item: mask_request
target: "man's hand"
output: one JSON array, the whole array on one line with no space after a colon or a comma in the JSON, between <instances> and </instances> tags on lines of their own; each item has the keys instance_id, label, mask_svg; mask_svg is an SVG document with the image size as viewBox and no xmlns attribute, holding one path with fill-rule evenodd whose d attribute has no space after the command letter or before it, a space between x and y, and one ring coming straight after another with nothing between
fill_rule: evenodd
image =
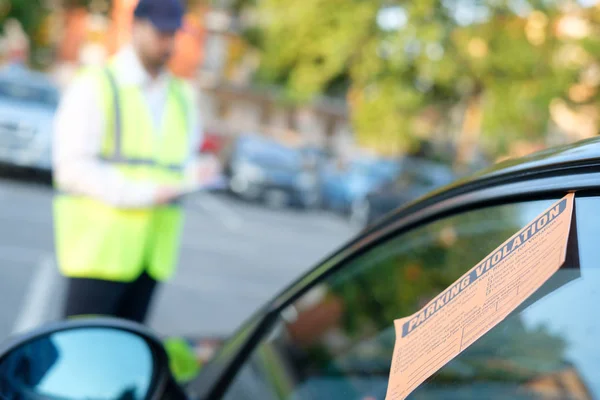
<instances>
[{"instance_id":1,"label":"man's hand","mask_svg":"<svg viewBox=\"0 0 600 400\"><path fill-rule=\"evenodd\" d=\"M181 191L180 189L174 186L162 186L158 188L155 197L155 203L160 205L167 204L172 201L180 195Z\"/></svg>"}]
</instances>

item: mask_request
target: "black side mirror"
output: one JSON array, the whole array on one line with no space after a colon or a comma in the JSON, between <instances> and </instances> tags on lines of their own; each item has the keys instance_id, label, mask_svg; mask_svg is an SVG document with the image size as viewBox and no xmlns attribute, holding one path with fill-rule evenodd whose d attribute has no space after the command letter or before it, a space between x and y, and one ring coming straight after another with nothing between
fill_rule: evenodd
<instances>
[{"instance_id":1,"label":"black side mirror","mask_svg":"<svg viewBox=\"0 0 600 400\"><path fill-rule=\"evenodd\" d=\"M174 382L169 369L168 357L160 341L140 325L112 318L84 318L51 324L13 339L0 348L0 398L8 400L51 399L69 400L90 399L132 400L173 398L185 400L185 395Z\"/></svg>"}]
</instances>

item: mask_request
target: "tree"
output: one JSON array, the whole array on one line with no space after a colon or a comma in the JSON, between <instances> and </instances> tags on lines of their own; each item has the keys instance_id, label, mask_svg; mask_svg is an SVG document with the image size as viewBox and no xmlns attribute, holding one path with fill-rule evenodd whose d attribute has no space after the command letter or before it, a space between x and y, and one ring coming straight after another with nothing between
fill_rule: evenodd
<instances>
[{"instance_id":1,"label":"tree","mask_svg":"<svg viewBox=\"0 0 600 400\"><path fill-rule=\"evenodd\" d=\"M28 39L30 61L32 61L34 66L38 66L38 61L43 58L43 50L50 45L50 30L49 19L50 11L43 0L0 0L0 29L5 32L8 20L18 21L22 28L24 33Z\"/></svg>"},{"instance_id":2,"label":"tree","mask_svg":"<svg viewBox=\"0 0 600 400\"><path fill-rule=\"evenodd\" d=\"M5 22L9 19L15 19L20 22L26 34L30 37L35 34L43 20L48 10L45 8L42 0L0 0L0 25L3 29Z\"/></svg>"},{"instance_id":3,"label":"tree","mask_svg":"<svg viewBox=\"0 0 600 400\"><path fill-rule=\"evenodd\" d=\"M457 141L462 150L458 154L467 162L476 142L495 155L507 152L511 143L520 140L543 140L551 124L551 105L562 99L568 99L569 90L589 63L589 55L600 54L599 42L592 34L578 53L584 57L571 56L572 63L563 57L569 46L581 46L558 35L556 27L566 12L565 4L573 4L571 9L581 9L572 2L557 0L421 0L417 1L399 0L264 0L247 4L257 12L259 22L251 31L252 41L261 53L261 65L256 78L260 81L284 85L289 99L298 102L308 101L330 90L333 83L348 83L346 94L355 132L360 142L382 149L389 148L391 140L408 150L422 137ZM598 20L598 11L589 11Z\"/></svg>"}]
</instances>

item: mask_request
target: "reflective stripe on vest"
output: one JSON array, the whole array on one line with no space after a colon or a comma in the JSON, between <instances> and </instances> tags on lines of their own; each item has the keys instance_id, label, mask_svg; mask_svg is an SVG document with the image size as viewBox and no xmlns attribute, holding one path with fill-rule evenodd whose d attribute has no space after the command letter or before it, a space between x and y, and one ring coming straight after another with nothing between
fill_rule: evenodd
<instances>
[{"instance_id":1,"label":"reflective stripe on vest","mask_svg":"<svg viewBox=\"0 0 600 400\"><path fill-rule=\"evenodd\" d=\"M145 270L156 280L163 280L172 276L178 256L179 242L183 215L180 208L174 204L142 209L118 209L95 199L58 192L54 199L55 236L59 268L65 276L121 281L133 281ZM161 136L147 136L153 128L152 117L143 102L142 93L134 86L118 87L110 69L104 69L92 75L98 82L104 101L104 111L111 115L112 123L107 124L100 159L111 164L132 180L154 181L158 183L175 184L183 180L184 167L189 149L188 140L189 127L187 102L181 93L177 82L170 82L164 112Z\"/></svg>"},{"instance_id":2,"label":"reflective stripe on vest","mask_svg":"<svg viewBox=\"0 0 600 400\"><path fill-rule=\"evenodd\" d=\"M181 165L177 164L166 164L158 163L154 160L150 159L134 158L129 158L123 157L119 158L115 157L106 157L100 156L99 158L103 161L108 163L115 164L138 166L150 166L159 168L167 170L174 172L183 172L185 168Z\"/></svg>"},{"instance_id":3,"label":"reflective stripe on vest","mask_svg":"<svg viewBox=\"0 0 600 400\"><path fill-rule=\"evenodd\" d=\"M105 67L104 71L110 84L113 104L114 120L114 139L115 147L112 156L107 157L103 156L99 157L105 162L117 164L140 165L154 166L167 169L176 172L183 172L184 166L177 164L161 164L152 159L143 159L127 157L122 157L122 137L121 110L118 92L118 86L115 78L109 67ZM180 105L184 111L187 119L188 116L187 107L184 100L177 89L173 91Z\"/></svg>"}]
</instances>

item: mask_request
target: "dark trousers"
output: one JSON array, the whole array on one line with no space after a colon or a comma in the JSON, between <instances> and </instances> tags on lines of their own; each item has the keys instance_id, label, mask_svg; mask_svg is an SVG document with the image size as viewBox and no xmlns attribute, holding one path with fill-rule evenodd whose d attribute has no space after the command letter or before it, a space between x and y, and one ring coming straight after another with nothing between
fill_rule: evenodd
<instances>
[{"instance_id":1,"label":"dark trousers","mask_svg":"<svg viewBox=\"0 0 600 400\"><path fill-rule=\"evenodd\" d=\"M141 323L145 322L152 298L158 283L145 272L134 282L119 282L82 278L69 278L64 314L65 318L76 316L92 315L99 316L111 316L130 320Z\"/></svg>"}]
</instances>

